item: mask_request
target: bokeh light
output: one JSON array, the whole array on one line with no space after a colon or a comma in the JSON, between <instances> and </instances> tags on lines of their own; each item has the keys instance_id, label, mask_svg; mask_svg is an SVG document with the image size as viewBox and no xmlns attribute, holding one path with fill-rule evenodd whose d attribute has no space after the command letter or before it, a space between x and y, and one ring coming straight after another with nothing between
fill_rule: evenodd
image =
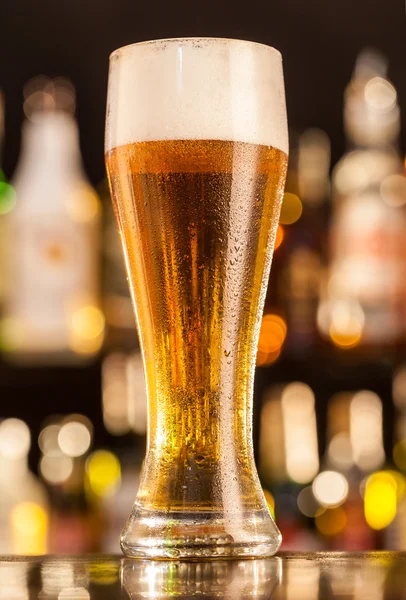
<instances>
[{"instance_id":1,"label":"bokeh light","mask_svg":"<svg viewBox=\"0 0 406 600\"><path fill-rule=\"evenodd\" d=\"M392 522L396 515L397 509L397 483L395 478L388 472L377 472L369 477L366 484L364 499L364 504L365 518L369 526L375 530L380 530L385 528Z\"/></svg>"},{"instance_id":2,"label":"bokeh light","mask_svg":"<svg viewBox=\"0 0 406 600\"><path fill-rule=\"evenodd\" d=\"M282 396L282 407L292 413L298 421L311 415L314 409L315 400L313 391L307 384L300 382L294 382L287 385L284 390Z\"/></svg>"},{"instance_id":3,"label":"bokeh light","mask_svg":"<svg viewBox=\"0 0 406 600\"><path fill-rule=\"evenodd\" d=\"M315 497L320 504L325 507L335 507L341 505L347 499L349 488L348 483L345 477L340 473L333 471L324 471L316 476L312 485L312 489Z\"/></svg>"},{"instance_id":4,"label":"bokeh light","mask_svg":"<svg viewBox=\"0 0 406 600\"><path fill-rule=\"evenodd\" d=\"M281 401L281 388L272 386L265 391L261 410L260 425L259 452L259 471L263 482L270 485L286 481L287 476L283 424Z\"/></svg>"},{"instance_id":5,"label":"bokeh light","mask_svg":"<svg viewBox=\"0 0 406 600\"><path fill-rule=\"evenodd\" d=\"M102 312L98 307L89 305L79 308L73 312L71 319L71 336L70 345L73 350L79 354L92 354L99 350L103 341L105 322L104 316Z\"/></svg>"},{"instance_id":6,"label":"bokeh light","mask_svg":"<svg viewBox=\"0 0 406 600\"><path fill-rule=\"evenodd\" d=\"M41 505L31 502L20 502L13 507L11 515L11 523L13 539L14 552L18 554L44 554L46 551L46 546L48 522L47 514Z\"/></svg>"},{"instance_id":7,"label":"bokeh light","mask_svg":"<svg viewBox=\"0 0 406 600\"><path fill-rule=\"evenodd\" d=\"M8 183L4 179L3 173L0 168L0 216L8 214L15 206L16 198L16 194L14 188Z\"/></svg>"},{"instance_id":8,"label":"bokeh light","mask_svg":"<svg viewBox=\"0 0 406 600\"><path fill-rule=\"evenodd\" d=\"M366 84L364 92L366 101L374 110L386 112L395 107L397 99L397 94L393 85L387 80L381 77L372 77Z\"/></svg>"},{"instance_id":9,"label":"bokeh light","mask_svg":"<svg viewBox=\"0 0 406 600\"><path fill-rule=\"evenodd\" d=\"M13 460L21 458L27 455L30 449L31 439L29 428L21 419L9 418L0 423L0 455L8 459Z\"/></svg>"},{"instance_id":10,"label":"bokeh light","mask_svg":"<svg viewBox=\"0 0 406 600\"><path fill-rule=\"evenodd\" d=\"M399 167L397 156L391 153L384 154L378 150L371 150L367 152L356 150L347 154L343 160L338 163L334 170L334 186L338 194L350 194L357 190L364 189L374 184L379 187L383 179L390 173L394 173Z\"/></svg>"},{"instance_id":11,"label":"bokeh light","mask_svg":"<svg viewBox=\"0 0 406 600\"><path fill-rule=\"evenodd\" d=\"M344 531L347 524L347 516L345 511L342 506L334 508L330 508L320 514L316 516L315 522L318 530L322 535L327 536L334 536L339 534Z\"/></svg>"},{"instance_id":12,"label":"bokeh light","mask_svg":"<svg viewBox=\"0 0 406 600\"><path fill-rule=\"evenodd\" d=\"M292 480L301 484L309 483L317 474L319 467L317 433L315 412L314 408L315 400L313 392L309 386L300 382L295 382L286 386L282 394L282 408L287 472Z\"/></svg>"},{"instance_id":13,"label":"bokeh light","mask_svg":"<svg viewBox=\"0 0 406 600\"><path fill-rule=\"evenodd\" d=\"M406 176L399 174L391 174L384 178L380 186L381 197L388 206L396 208L406 205Z\"/></svg>"},{"instance_id":14,"label":"bokeh light","mask_svg":"<svg viewBox=\"0 0 406 600\"><path fill-rule=\"evenodd\" d=\"M113 435L125 435L130 431L129 408L129 404L130 400L129 395L127 373L127 354L119 352L113 352L104 359L102 367L102 390L103 420L107 431Z\"/></svg>"},{"instance_id":15,"label":"bokeh light","mask_svg":"<svg viewBox=\"0 0 406 600\"><path fill-rule=\"evenodd\" d=\"M276 362L280 356L282 350L278 350L274 352L263 352L259 349L257 353L256 365L259 366L268 366Z\"/></svg>"},{"instance_id":16,"label":"bokeh light","mask_svg":"<svg viewBox=\"0 0 406 600\"><path fill-rule=\"evenodd\" d=\"M61 424L52 424L43 428L39 435L38 442L40 449L45 456L50 457L56 457L61 455L61 450L59 444L58 438L61 427Z\"/></svg>"},{"instance_id":17,"label":"bokeh light","mask_svg":"<svg viewBox=\"0 0 406 600\"><path fill-rule=\"evenodd\" d=\"M23 91L24 101L23 108L27 119L34 121L40 113L46 110L52 110L57 109L69 114L74 114L76 104L75 89L71 81L64 77L57 77L52 79L45 75L39 75L30 79L24 86Z\"/></svg>"},{"instance_id":18,"label":"bokeh light","mask_svg":"<svg viewBox=\"0 0 406 600\"><path fill-rule=\"evenodd\" d=\"M55 108L55 101L52 94L51 88L52 84L52 80L48 77L44 75L37 75L26 82L23 88L24 103L23 108L25 116L29 119L35 118L35 114L45 108Z\"/></svg>"},{"instance_id":19,"label":"bokeh light","mask_svg":"<svg viewBox=\"0 0 406 600\"><path fill-rule=\"evenodd\" d=\"M86 469L89 486L91 490L96 496L103 497L112 496L120 485L121 477L121 470L120 463L116 455L109 451L105 450L98 450L91 454L88 459L86 465Z\"/></svg>"},{"instance_id":20,"label":"bokeh light","mask_svg":"<svg viewBox=\"0 0 406 600\"><path fill-rule=\"evenodd\" d=\"M397 496L398 502L405 495L406 491L406 479L404 475L395 470L385 470L384 473L386 473L395 481L396 487Z\"/></svg>"},{"instance_id":21,"label":"bokeh light","mask_svg":"<svg viewBox=\"0 0 406 600\"><path fill-rule=\"evenodd\" d=\"M102 333L104 326L104 316L99 308L92 306L86 306L75 312L72 317L72 327L74 332L77 336L87 340L93 339Z\"/></svg>"},{"instance_id":22,"label":"bokeh light","mask_svg":"<svg viewBox=\"0 0 406 600\"><path fill-rule=\"evenodd\" d=\"M51 485L58 485L67 481L72 474L73 470L73 461L69 456L59 455L46 455L41 458L39 468L41 476Z\"/></svg>"},{"instance_id":23,"label":"bokeh light","mask_svg":"<svg viewBox=\"0 0 406 600\"><path fill-rule=\"evenodd\" d=\"M347 470L351 468L354 463L350 436L346 433L342 432L335 435L331 440L328 447L328 457L331 463L338 469Z\"/></svg>"},{"instance_id":24,"label":"bokeh light","mask_svg":"<svg viewBox=\"0 0 406 600\"><path fill-rule=\"evenodd\" d=\"M385 459L385 455L383 445L383 428L382 405L380 398L372 391L364 390L355 394L351 402L350 411L350 434L353 451L354 460L360 469L369 472L381 466Z\"/></svg>"},{"instance_id":25,"label":"bokeh light","mask_svg":"<svg viewBox=\"0 0 406 600\"><path fill-rule=\"evenodd\" d=\"M307 486L300 491L297 498L297 504L299 509L302 514L309 518L313 518L321 514L325 510L320 504L313 494L312 486Z\"/></svg>"},{"instance_id":26,"label":"bokeh light","mask_svg":"<svg viewBox=\"0 0 406 600\"><path fill-rule=\"evenodd\" d=\"M275 240L274 250L276 250L279 248L283 241L285 232L283 226L279 224L277 228Z\"/></svg>"},{"instance_id":27,"label":"bokeh light","mask_svg":"<svg viewBox=\"0 0 406 600\"><path fill-rule=\"evenodd\" d=\"M359 304L340 301L333 304L330 317L329 335L333 343L338 347L345 349L352 349L360 343L364 326L365 318L362 309Z\"/></svg>"},{"instance_id":28,"label":"bokeh light","mask_svg":"<svg viewBox=\"0 0 406 600\"><path fill-rule=\"evenodd\" d=\"M301 216L303 211L303 207L302 203L300 199L297 195L293 193L285 192L281 208L280 218L279 222L283 225L289 225L294 223L299 220Z\"/></svg>"},{"instance_id":29,"label":"bokeh light","mask_svg":"<svg viewBox=\"0 0 406 600\"><path fill-rule=\"evenodd\" d=\"M88 427L82 422L70 421L70 422L63 424L58 435L58 443L63 453L69 457L78 457L84 455L90 447L91 441L91 434Z\"/></svg>"},{"instance_id":30,"label":"bokeh light","mask_svg":"<svg viewBox=\"0 0 406 600\"><path fill-rule=\"evenodd\" d=\"M89 223L99 215L101 209L100 206L100 201L98 197L91 187L84 183L78 186L78 188L75 193L70 194L68 201L67 208L68 212L72 219L80 223Z\"/></svg>"},{"instance_id":31,"label":"bokeh light","mask_svg":"<svg viewBox=\"0 0 406 600\"><path fill-rule=\"evenodd\" d=\"M285 320L277 314L265 314L262 319L258 344L257 365L260 366L271 364L279 357L282 347L286 337L287 327Z\"/></svg>"}]
</instances>

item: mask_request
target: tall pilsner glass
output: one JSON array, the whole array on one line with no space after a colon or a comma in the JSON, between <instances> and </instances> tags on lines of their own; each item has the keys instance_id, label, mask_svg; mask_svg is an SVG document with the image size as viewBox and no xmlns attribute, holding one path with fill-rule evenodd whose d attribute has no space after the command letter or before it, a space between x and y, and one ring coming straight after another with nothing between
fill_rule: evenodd
<instances>
[{"instance_id":1,"label":"tall pilsner glass","mask_svg":"<svg viewBox=\"0 0 406 600\"><path fill-rule=\"evenodd\" d=\"M288 138L281 54L274 49L257 43L226 39L192 38L159 40L131 45L112 53L110 64L106 141L106 162L142 349L146 375L149 407L148 446L137 498L121 537L122 550L129 556L148 558L257 557L275 554L282 538L270 515L256 472L252 443L252 399L257 343L287 167Z\"/></svg>"}]
</instances>

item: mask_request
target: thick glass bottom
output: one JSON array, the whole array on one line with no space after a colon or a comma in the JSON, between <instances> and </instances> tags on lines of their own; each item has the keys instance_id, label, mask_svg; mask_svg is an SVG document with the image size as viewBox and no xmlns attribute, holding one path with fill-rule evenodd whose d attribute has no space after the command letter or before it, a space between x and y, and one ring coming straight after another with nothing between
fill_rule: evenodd
<instances>
[{"instance_id":1,"label":"thick glass bottom","mask_svg":"<svg viewBox=\"0 0 406 600\"><path fill-rule=\"evenodd\" d=\"M207 511L160 511L147 509L136 503L121 536L121 548L126 556L135 558L170 559L187 559L191 560L251 558L268 557L276 553L281 543L281 535L267 510L247 510L235 512Z\"/></svg>"}]
</instances>

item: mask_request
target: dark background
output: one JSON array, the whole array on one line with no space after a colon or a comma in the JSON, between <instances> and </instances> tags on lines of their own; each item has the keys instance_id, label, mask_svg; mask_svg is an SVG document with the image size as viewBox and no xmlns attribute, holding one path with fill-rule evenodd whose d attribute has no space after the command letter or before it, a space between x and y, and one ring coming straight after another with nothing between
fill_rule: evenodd
<instances>
[{"instance_id":1,"label":"dark background","mask_svg":"<svg viewBox=\"0 0 406 600\"><path fill-rule=\"evenodd\" d=\"M345 147L342 125L342 100L344 88L350 77L357 54L364 46L375 46L388 57L390 65L389 75L398 91L401 105L404 131L406 122L406 81L405 72L406 36L404 3L400 0L257 0L240 2L178 0L174 2L147 0L2 0L0 84L6 95L6 138L4 165L7 175L11 175L18 158L22 113L22 87L29 78L39 74L54 76L62 75L72 79L77 91L77 109L85 167L93 183L97 183L104 177L103 154L104 123L109 53L118 47L138 41L167 37L200 36L232 37L256 41L275 46L283 53L288 113L290 127L299 131L311 125L325 129L332 141L333 163L339 158Z\"/></svg>"},{"instance_id":2,"label":"dark background","mask_svg":"<svg viewBox=\"0 0 406 600\"><path fill-rule=\"evenodd\" d=\"M128 0L2 0L0 87L4 90L6 102L6 125L3 165L7 176L11 177L19 155L21 123L23 119L22 90L28 79L39 74L69 77L77 91L77 111L85 169L94 186L104 178L103 142L109 54L118 47L142 40L170 37L199 36L235 37L273 45L283 53L289 127L297 132L311 126L322 127L331 138L333 164L341 157L346 148L342 122L343 91L350 78L357 55L364 46L372 46L383 52L389 60L389 76L398 91L402 117L402 148L406 129L406 79L405 75L406 35L404 5L400 0L254 0L242 3L207 0L203 3L180 0L176 2ZM111 443L102 425L100 401L100 361L84 368L67 369L19 369L0 364L0 417L16 416L27 420L34 433L38 434L43 418L51 413L81 412L91 417L96 429L96 443ZM309 363L292 365L284 361L269 369L259 369L256 381L257 393L272 380L281 382L294 371L297 378L312 385L319 404L324 404L336 389L343 389L340 381L344 375L349 389L367 387L390 399L391 369L384 364L379 371L357 365L339 367L336 361L330 373L332 361ZM324 412L320 409L318 422L321 451L324 443ZM386 431L386 446L391 447L390 432ZM36 464L35 448L31 463ZM387 401L385 411L392 410Z\"/></svg>"}]
</instances>

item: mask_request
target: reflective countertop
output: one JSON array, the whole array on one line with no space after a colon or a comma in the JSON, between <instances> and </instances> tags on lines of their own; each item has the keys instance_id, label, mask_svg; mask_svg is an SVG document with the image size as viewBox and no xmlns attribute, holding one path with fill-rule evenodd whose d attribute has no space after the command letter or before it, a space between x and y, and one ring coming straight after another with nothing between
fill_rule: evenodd
<instances>
[{"instance_id":1,"label":"reflective countertop","mask_svg":"<svg viewBox=\"0 0 406 600\"><path fill-rule=\"evenodd\" d=\"M265 560L195 562L141 561L110 555L23 557L0 557L0 600L10 600L102 600L141 599L160 600L173 598L184 599L277 600L406 600L406 553L380 552L358 554L340 553L281 553L276 557Z\"/></svg>"}]
</instances>

